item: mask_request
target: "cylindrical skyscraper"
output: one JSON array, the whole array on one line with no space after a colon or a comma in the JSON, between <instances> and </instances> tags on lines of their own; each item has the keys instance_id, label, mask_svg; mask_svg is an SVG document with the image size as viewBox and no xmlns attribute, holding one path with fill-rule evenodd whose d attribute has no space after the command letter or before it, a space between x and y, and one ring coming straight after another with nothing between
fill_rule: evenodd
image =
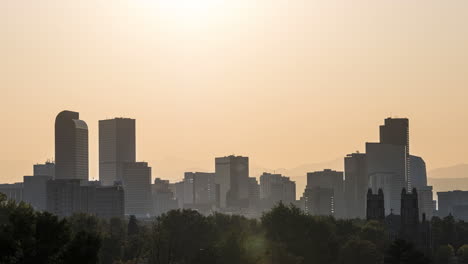
<instances>
[{"instance_id":1,"label":"cylindrical skyscraper","mask_svg":"<svg viewBox=\"0 0 468 264\"><path fill-rule=\"evenodd\" d=\"M86 123L79 119L79 113L70 111L62 111L57 116L55 122L55 179L73 179L88 180L88 128Z\"/></svg>"}]
</instances>

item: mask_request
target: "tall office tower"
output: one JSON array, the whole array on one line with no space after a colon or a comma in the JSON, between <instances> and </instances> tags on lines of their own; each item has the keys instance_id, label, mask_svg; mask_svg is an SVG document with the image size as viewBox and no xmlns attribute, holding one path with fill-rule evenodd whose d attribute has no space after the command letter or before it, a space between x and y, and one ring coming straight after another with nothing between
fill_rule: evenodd
<instances>
[{"instance_id":1,"label":"tall office tower","mask_svg":"<svg viewBox=\"0 0 468 264\"><path fill-rule=\"evenodd\" d=\"M334 215L334 208L333 204L334 190L331 188L314 187L310 188L306 188L301 199L303 202L304 210L307 214L311 215L315 215L330 216Z\"/></svg>"},{"instance_id":2,"label":"tall office tower","mask_svg":"<svg viewBox=\"0 0 468 264\"><path fill-rule=\"evenodd\" d=\"M260 186L256 178L254 177L249 177L249 205L251 208L257 206L260 199Z\"/></svg>"},{"instance_id":3,"label":"tall office tower","mask_svg":"<svg viewBox=\"0 0 468 264\"><path fill-rule=\"evenodd\" d=\"M373 194L372 189L368 189L367 195L366 210L366 218L367 220L371 220L384 221L385 219L385 215L384 194L381 188L378 190L377 194Z\"/></svg>"},{"instance_id":4,"label":"tall office tower","mask_svg":"<svg viewBox=\"0 0 468 264\"><path fill-rule=\"evenodd\" d=\"M411 181L412 187L414 187L418 189L422 187L426 187L427 185L427 176L426 165L424 161L421 157L410 155L410 163Z\"/></svg>"},{"instance_id":5,"label":"tall office tower","mask_svg":"<svg viewBox=\"0 0 468 264\"><path fill-rule=\"evenodd\" d=\"M295 202L296 196L296 187L295 182L291 181L289 177L285 177L280 174L263 173L260 178L260 198L267 208L268 209L276 204L281 201L285 204L289 204Z\"/></svg>"},{"instance_id":6,"label":"tall office tower","mask_svg":"<svg viewBox=\"0 0 468 264\"><path fill-rule=\"evenodd\" d=\"M375 143L366 143L367 167L368 167L369 187L376 193L378 189L382 189L385 196L385 212L387 216L392 211L396 214L400 214L401 194L401 190L406 187L405 175L406 163L406 151L404 146Z\"/></svg>"},{"instance_id":7,"label":"tall office tower","mask_svg":"<svg viewBox=\"0 0 468 264\"><path fill-rule=\"evenodd\" d=\"M407 188L410 189L412 188L411 183L410 160L409 134L409 120L406 118L387 118L384 125L380 126L380 143L392 145L403 146L405 150L405 179Z\"/></svg>"},{"instance_id":8,"label":"tall office tower","mask_svg":"<svg viewBox=\"0 0 468 264\"><path fill-rule=\"evenodd\" d=\"M86 123L79 119L79 113L70 111L62 111L57 116L55 122L55 179L71 179L88 180L88 128Z\"/></svg>"},{"instance_id":9,"label":"tall office tower","mask_svg":"<svg viewBox=\"0 0 468 264\"><path fill-rule=\"evenodd\" d=\"M186 173L184 174L183 187L183 193L184 191L183 197L184 205L183 203L184 208L191 208L191 207L195 202L194 184L194 180L195 176L194 173Z\"/></svg>"},{"instance_id":10,"label":"tall office tower","mask_svg":"<svg viewBox=\"0 0 468 264\"><path fill-rule=\"evenodd\" d=\"M184 208L184 197L185 193L184 191L185 187L185 183L182 179L182 181L177 182L169 185L170 190L172 191L177 202L179 210L180 209Z\"/></svg>"},{"instance_id":11,"label":"tall office tower","mask_svg":"<svg viewBox=\"0 0 468 264\"><path fill-rule=\"evenodd\" d=\"M248 157L236 156L231 155L231 156L216 158L215 161L215 171L217 184L219 184L220 190L220 207L225 208L229 207L244 208L248 208L248 195L249 161Z\"/></svg>"},{"instance_id":12,"label":"tall office tower","mask_svg":"<svg viewBox=\"0 0 468 264\"><path fill-rule=\"evenodd\" d=\"M307 173L307 184L306 189L313 189L317 188L326 189L331 189L333 193L331 204L332 204L332 212L335 217L340 218L346 217L345 216L344 191L344 187L343 172L335 171L328 169L323 171L311 172Z\"/></svg>"},{"instance_id":13,"label":"tall office tower","mask_svg":"<svg viewBox=\"0 0 468 264\"><path fill-rule=\"evenodd\" d=\"M47 161L43 164L37 164L33 165L33 175L36 176L47 176L54 180L55 176L55 163Z\"/></svg>"},{"instance_id":14,"label":"tall office tower","mask_svg":"<svg viewBox=\"0 0 468 264\"><path fill-rule=\"evenodd\" d=\"M431 186L424 186L426 187L421 187L417 188L418 197L419 217L419 218L422 222L423 216L424 213L426 219L430 221L432 219L433 215L435 209L433 201L433 187Z\"/></svg>"},{"instance_id":15,"label":"tall office tower","mask_svg":"<svg viewBox=\"0 0 468 264\"><path fill-rule=\"evenodd\" d=\"M123 164L122 173L122 184L124 188L125 198L125 215L134 215L138 217L146 217L153 214L151 196L151 169L146 162L128 162Z\"/></svg>"},{"instance_id":16,"label":"tall office tower","mask_svg":"<svg viewBox=\"0 0 468 264\"><path fill-rule=\"evenodd\" d=\"M178 208L177 201L174 196L173 192L169 189L170 184L168 180L163 180L159 178L156 178L152 187L152 192L154 212L154 216L159 216L171 210L174 210Z\"/></svg>"},{"instance_id":17,"label":"tall office tower","mask_svg":"<svg viewBox=\"0 0 468 264\"><path fill-rule=\"evenodd\" d=\"M193 173L194 177L194 191L193 189L194 197L194 201L198 206L202 206L211 207L217 205L217 188L215 180L215 173L196 172Z\"/></svg>"},{"instance_id":18,"label":"tall office tower","mask_svg":"<svg viewBox=\"0 0 468 264\"><path fill-rule=\"evenodd\" d=\"M100 120L99 123L99 178L103 185L113 185L115 181L122 181L122 170L124 162L136 162L135 127L135 119L123 118L114 118L116 119Z\"/></svg>"},{"instance_id":19,"label":"tall office tower","mask_svg":"<svg viewBox=\"0 0 468 264\"><path fill-rule=\"evenodd\" d=\"M348 154L345 158L345 194L346 216L348 218L359 218L364 219L366 216L366 194L368 189L368 185L367 164L366 154L358 153Z\"/></svg>"}]
</instances>

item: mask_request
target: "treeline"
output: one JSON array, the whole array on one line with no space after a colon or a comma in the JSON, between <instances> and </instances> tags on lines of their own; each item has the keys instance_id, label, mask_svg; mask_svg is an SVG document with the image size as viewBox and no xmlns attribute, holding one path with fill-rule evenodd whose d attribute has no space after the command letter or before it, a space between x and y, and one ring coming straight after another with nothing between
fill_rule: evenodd
<instances>
[{"instance_id":1,"label":"treeline","mask_svg":"<svg viewBox=\"0 0 468 264\"><path fill-rule=\"evenodd\" d=\"M331 217L318 217L306 215L296 207L280 204L257 220L234 215L214 214L206 217L192 210L172 211L152 221L145 222L139 221L132 217L127 220L119 219L101 220L89 215L79 214L66 219L60 219L48 213L35 211L25 204L8 201L0 194L0 263L71 263L134 264L138 263L157 264L190 264L194 263L207 264L324 264L329 263L333 264L420 263L468 263L468 223L456 221L450 216L444 219L434 218L432 224L433 228L434 254L426 257L406 241L389 241L384 226L379 222L356 220L337 220Z\"/></svg>"}]
</instances>

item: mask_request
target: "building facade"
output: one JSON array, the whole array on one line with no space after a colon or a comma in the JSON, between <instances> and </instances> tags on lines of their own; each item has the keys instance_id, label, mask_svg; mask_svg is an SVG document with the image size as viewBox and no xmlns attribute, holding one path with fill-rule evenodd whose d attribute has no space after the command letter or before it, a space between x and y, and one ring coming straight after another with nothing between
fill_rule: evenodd
<instances>
[{"instance_id":1,"label":"building facade","mask_svg":"<svg viewBox=\"0 0 468 264\"><path fill-rule=\"evenodd\" d=\"M99 178L103 185L112 186L116 182L121 182L122 180L123 165L127 162L136 162L135 123L135 119L125 118L114 118L116 119L100 120L99 123Z\"/></svg>"},{"instance_id":2,"label":"building facade","mask_svg":"<svg viewBox=\"0 0 468 264\"><path fill-rule=\"evenodd\" d=\"M307 184L306 189L313 189L317 188L324 189L331 189L333 193L332 198L332 212L335 217L340 218L345 218L344 189L344 183L343 172L327 169L322 171L312 172L307 173ZM322 191L326 193L326 191Z\"/></svg>"},{"instance_id":3,"label":"building facade","mask_svg":"<svg viewBox=\"0 0 468 264\"><path fill-rule=\"evenodd\" d=\"M88 180L88 129L87 125L84 121L79 119L79 113L70 111L63 111L57 115L55 122L55 179L69 179Z\"/></svg>"},{"instance_id":4,"label":"building facade","mask_svg":"<svg viewBox=\"0 0 468 264\"><path fill-rule=\"evenodd\" d=\"M249 204L249 195L248 191L249 187L249 161L248 157L236 156L231 155L231 156L216 158L215 161L215 165L216 183L219 184L220 194L220 208L247 208Z\"/></svg>"},{"instance_id":5,"label":"building facade","mask_svg":"<svg viewBox=\"0 0 468 264\"><path fill-rule=\"evenodd\" d=\"M366 154L358 153L354 153L346 156L344 161L345 175L345 196L346 218L358 218L365 219L366 215L366 196L368 188L368 183L369 181L367 171L367 161Z\"/></svg>"}]
</instances>

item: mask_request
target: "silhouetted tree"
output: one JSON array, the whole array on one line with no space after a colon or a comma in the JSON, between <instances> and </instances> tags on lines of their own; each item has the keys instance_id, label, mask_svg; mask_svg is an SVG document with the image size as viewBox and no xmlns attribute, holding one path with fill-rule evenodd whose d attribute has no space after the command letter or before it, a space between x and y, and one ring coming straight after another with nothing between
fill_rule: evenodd
<instances>
[{"instance_id":1,"label":"silhouetted tree","mask_svg":"<svg viewBox=\"0 0 468 264\"><path fill-rule=\"evenodd\" d=\"M454 250L452 246L450 245L442 245L437 248L434 259L435 264L449 264L454 262Z\"/></svg>"},{"instance_id":2,"label":"silhouetted tree","mask_svg":"<svg viewBox=\"0 0 468 264\"><path fill-rule=\"evenodd\" d=\"M412 244L404 240L395 240L390 246L385 253L384 264L425 264L430 263L430 260L424 256L424 254L416 250Z\"/></svg>"},{"instance_id":3,"label":"silhouetted tree","mask_svg":"<svg viewBox=\"0 0 468 264\"><path fill-rule=\"evenodd\" d=\"M355 239L351 239L343 246L340 252L340 259L339 264L377 264L382 262L381 256L376 247L374 243L366 240Z\"/></svg>"},{"instance_id":4,"label":"silhouetted tree","mask_svg":"<svg viewBox=\"0 0 468 264\"><path fill-rule=\"evenodd\" d=\"M129 219L127 232L129 237L131 236L138 235L139 233L139 226L138 221L134 215L131 215Z\"/></svg>"},{"instance_id":5,"label":"silhouetted tree","mask_svg":"<svg viewBox=\"0 0 468 264\"><path fill-rule=\"evenodd\" d=\"M457 251L458 263L461 264L468 264L468 245L462 245Z\"/></svg>"}]
</instances>

